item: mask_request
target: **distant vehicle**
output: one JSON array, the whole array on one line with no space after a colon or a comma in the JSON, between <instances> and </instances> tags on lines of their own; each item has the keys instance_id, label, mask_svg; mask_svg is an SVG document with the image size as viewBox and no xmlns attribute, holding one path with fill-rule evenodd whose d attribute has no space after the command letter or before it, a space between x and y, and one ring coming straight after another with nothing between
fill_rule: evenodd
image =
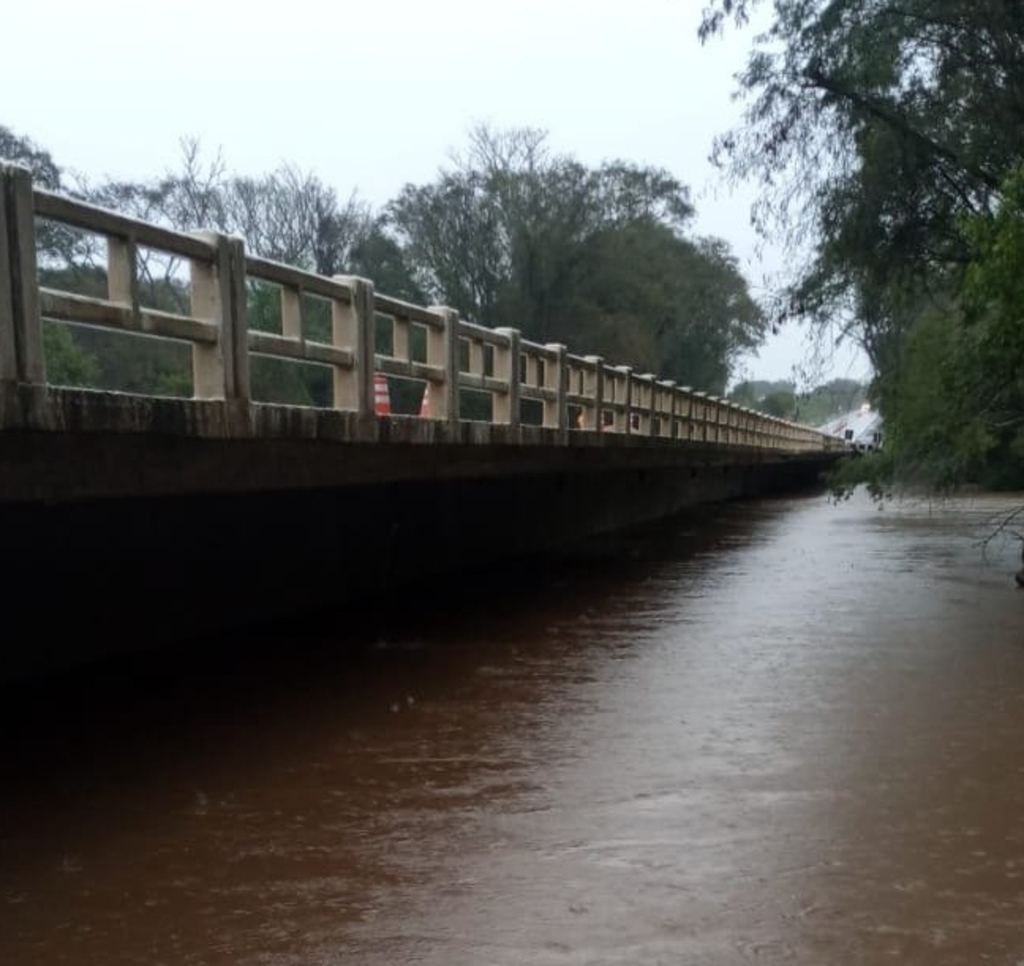
<instances>
[{"instance_id":1,"label":"distant vehicle","mask_svg":"<svg viewBox=\"0 0 1024 966\"><path fill-rule=\"evenodd\" d=\"M869 403L865 403L859 408L818 427L818 431L844 440L853 452L865 452L881 449L883 437L883 421L880 413L872 409Z\"/></svg>"}]
</instances>

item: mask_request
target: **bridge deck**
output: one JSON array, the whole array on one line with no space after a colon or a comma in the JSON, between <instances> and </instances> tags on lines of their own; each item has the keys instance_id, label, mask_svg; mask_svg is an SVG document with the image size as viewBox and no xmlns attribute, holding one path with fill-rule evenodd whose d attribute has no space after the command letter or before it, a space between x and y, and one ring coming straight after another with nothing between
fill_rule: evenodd
<instances>
[{"instance_id":1,"label":"bridge deck","mask_svg":"<svg viewBox=\"0 0 1024 966\"><path fill-rule=\"evenodd\" d=\"M71 665L231 622L340 602L503 559L542 553L589 536L657 519L697 503L763 493L806 482L845 449L838 439L558 345L532 343L515 329L490 330L461 319L451 308L415 306L376 292L371 281L354 277L324 278L247 254L242 240L212 233L184 234L35 189L26 169L0 164L0 526L13 572L3 585L11 602L34 601L44 586L54 607L11 606L0 656L0 678ZM87 326L184 344L191 358L191 399L60 387L48 378L44 331L51 325ZM272 404L252 398L251 361L266 357L322 367L330 374L330 404L319 408ZM88 264L91 293L39 286L39 267L61 257L41 244L38 224L86 235L102 264ZM414 381L430 392L424 417L381 414L374 398L382 379ZM142 300L141 271L154 252L162 259L181 310L158 309ZM277 297L277 329L257 331L248 302L256 287ZM483 402L490 420L467 419Z\"/></svg>"},{"instance_id":2,"label":"bridge deck","mask_svg":"<svg viewBox=\"0 0 1024 966\"><path fill-rule=\"evenodd\" d=\"M491 330L461 319L450 308L415 306L376 292L371 281L352 277L326 278L246 254L243 240L208 232L185 234L33 188L28 170L0 163L0 442L8 465L59 458L95 463L89 470L102 478L104 454L112 451L200 459L211 443L261 442L262 463L291 459L333 465L326 480L364 479L366 465L385 475L458 472L480 475L533 465L593 466L598 450L606 467L689 463L732 451L727 463L830 457L844 449L841 440L592 356L571 354L564 345L532 343L514 329ZM192 399L175 399L59 387L48 384L43 332L51 324L96 327L187 344L192 358ZM331 373L331 406L319 409L263 403L252 398L250 365L256 356L322 366ZM106 297L39 286L39 265L56 257L42 246L38 224L90 235L103 263L86 266L106 283ZM429 391L429 416L404 418L377 415L375 388L381 378L416 381ZM166 260L167 283L186 303L180 312L157 311L140 296L143 265L155 252ZM278 331L258 331L250 325L248 302L255 285L277 298ZM489 401L490 421L466 420L468 393ZM0 489L0 499L20 498L27 491L17 472ZM75 474L82 494L111 491L107 484L88 486L84 467ZM310 317L329 320L329 335L311 336ZM194 480L224 488L198 465L191 468ZM299 479L313 470L292 466L277 472ZM377 344L382 325L387 329L386 345ZM364 454L369 446L382 451L375 459ZM561 447L563 457L540 453ZM319 451L335 443L334 457Z\"/></svg>"}]
</instances>

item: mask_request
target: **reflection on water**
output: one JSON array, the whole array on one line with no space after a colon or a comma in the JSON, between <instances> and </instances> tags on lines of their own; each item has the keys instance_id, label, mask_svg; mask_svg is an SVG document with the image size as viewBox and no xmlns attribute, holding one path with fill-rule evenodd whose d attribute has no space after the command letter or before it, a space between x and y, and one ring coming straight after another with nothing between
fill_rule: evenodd
<instances>
[{"instance_id":1,"label":"reflection on water","mask_svg":"<svg viewBox=\"0 0 1024 966\"><path fill-rule=\"evenodd\" d=\"M1011 537L977 545L1012 501L1000 498L874 507L858 500L837 507L815 498L717 507L644 536L608 542L604 558L589 556L553 567L538 581L474 582L442 617L403 595L343 636L351 615L335 614L299 643L278 630L269 650L241 649L175 676L137 671L126 682L78 678L75 687L5 695L0 833L0 962L100 964L524 964L1018 963L1024 954L1024 597L1012 585L1020 548Z\"/></svg>"}]
</instances>

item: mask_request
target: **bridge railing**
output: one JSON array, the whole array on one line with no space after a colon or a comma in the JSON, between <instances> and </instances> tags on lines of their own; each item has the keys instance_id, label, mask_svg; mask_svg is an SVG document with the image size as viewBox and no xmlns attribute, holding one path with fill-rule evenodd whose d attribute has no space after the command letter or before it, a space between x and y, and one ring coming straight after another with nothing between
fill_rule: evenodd
<instances>
[{"instance_id":1,"label":"bridge railing","mask_svg":"<svg viewBox=\"0 0 1024 966\"><path fill-rule=\"evenodd\" d=\"M564 345L531 343L517 329L490 329L462 320L450 307L414 305L376 292L371 281L349 276L328 278L245 253L244 240L211 232L183 233L33 187L28 170L0 162L0 379L15 384L46 385L43 322L91 326L187 344L192 356L193 398L249 404L251 359L265 357L326 366L333 372L331 407L368 416L374 413L374 374L419 381L429 388L429 418L453 425L465 421L462 404L465 391L491 397L490 422L518 427L527 409L539 414L539 423L567 442L572 433L612 434L797 452L841 450L842 442L805 427L763 414L594 356L570 353ZM82 232L102 242L105 295L88 295L39 284L39 233L45 227ZM140 296L143 253L156 253L176 264L175 283L185 303L181 312L154 307ZM278 291L278 332L251 326L246 299L253 285ZM309 339L305 316L312 299L331 320L327 339ZM380 323L391 325L390 353L382 352L375 337ZM417 331L418 343L426 349L414 359L412 334Z\"/></svg>"}]
</instances>

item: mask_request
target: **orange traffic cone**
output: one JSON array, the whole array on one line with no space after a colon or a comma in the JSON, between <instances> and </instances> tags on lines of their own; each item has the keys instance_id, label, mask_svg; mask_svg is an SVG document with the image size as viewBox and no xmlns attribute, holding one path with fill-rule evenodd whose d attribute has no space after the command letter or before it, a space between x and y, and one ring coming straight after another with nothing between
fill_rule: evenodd
<instances>
[{"instance_id":1,"label":"orange traffic cone","mask_svg":"<svg viewBox=\"0 0 1024 966\"><path fill-rule=\"evenodd\" d=\"M431 418L430 405L430 383L425 383L424 390L419 415L422 418Z\"/></svg>"},{"instance_id":2,"label":"orange traffic cone","mask_svg":"<svg viewBox=\"0 0 1024 966\"><path fill-rule=\"evenodd\" d=\"M376 372L374 378L375 402L375 413L379 416L383 415L386 416L391 414L391 410L388 383L386 376L382 373Z\"/></svg>"}]
</instances>

